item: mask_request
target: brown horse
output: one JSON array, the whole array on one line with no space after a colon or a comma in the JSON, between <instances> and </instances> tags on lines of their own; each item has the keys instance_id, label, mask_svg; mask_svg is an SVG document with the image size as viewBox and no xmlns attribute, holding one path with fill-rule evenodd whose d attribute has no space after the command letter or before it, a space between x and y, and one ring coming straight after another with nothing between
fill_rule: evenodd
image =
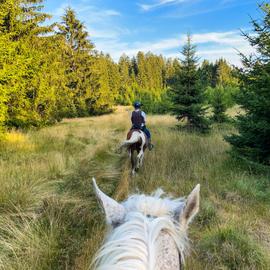
<instances>
[{"instance_id":1,"label":"brown horse","mask_svg":"<svg viewBox=\"0 0 270 270\"><path fill-rule=\"evenodd\" d=\"M128 150L131 159L132 171L132 175L135 175L135 173L142 165L144 156L144 152L147 147L148 141L148 140L144 132L138 129L132 129L128 132L127 136L127 140L126 140L121 144L120 148L126 147Z\"/></svg>"}]
</instances>

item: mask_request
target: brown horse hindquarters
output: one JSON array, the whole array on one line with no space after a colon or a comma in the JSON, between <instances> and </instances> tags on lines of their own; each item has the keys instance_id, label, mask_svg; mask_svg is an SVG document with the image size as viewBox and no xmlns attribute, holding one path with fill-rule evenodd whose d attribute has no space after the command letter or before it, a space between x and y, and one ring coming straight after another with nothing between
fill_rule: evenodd
<instances>
[{"instance_id":1,"label":"brown horse hindquarters","mask_svg":"<svg viewBox=\"0 0 270 270\"><path fill-rule=\"evenodd\" d=\"M132 174L134 174L136 170L137 171L139 167L138 166L138 155L141 151L142 150L144 152L147 146L147 143L143 146L143 150L142 147L143 141L141 137L140 137L139 141L130 145L128 148L128 149L130 153L131 162L132 168ZM147 142L147 138L146 134L142 131L137 129L132 129L134 130L130 130L127 135L127 140L131 140L130 139L132 136L133 132L139 132L140 134L144 134L146 141Z\"/></svg>"},{"instance_id":2,"label":"brown horse hindquarters","mask_svg":"<svg viewBox=\"0 0 270 270\"><path fill-rule=\"evenodd\" d=\"M129 140L131 137L133 133L133 132L138 131L139 133L143 133L143 136L144 134L146 140L146 144L144 146L143 151L145 151L147 147L148 143L148 139L146 135L142 130L138 129L132 129L128 132L127 136L127 140ZM130 148L131 151L135 151L135 149L138 153L140 150L140 148L142 143L142 139L141 139L136 143L131 145Z\"/></svg>"},{"instance_id":3,"label":"brown horse hindquarters","mask_svg":"<svg viewBox=\"0 0 270 270\"><path fill-rule=\"evenodd\" d=\"M132 152L137 151L139 153L141 146L142 142L141 138L138 142L131 145L130 144L130 149Z\"/></svg>"}]
</instances>

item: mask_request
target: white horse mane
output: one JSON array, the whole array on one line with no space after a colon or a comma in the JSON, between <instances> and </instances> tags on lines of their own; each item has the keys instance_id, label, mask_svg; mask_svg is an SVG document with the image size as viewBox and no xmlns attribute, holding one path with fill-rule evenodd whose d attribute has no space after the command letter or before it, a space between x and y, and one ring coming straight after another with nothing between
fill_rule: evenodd
<instances>
[{"instance_id":1,"label":"white horse mane","mask_svg":"<svg viewBox=\"0 0 270 270\"><path fill-rule=\"evenodd\" d=\"M158 217L165 216L172 214L172 215L177 211L181 210L181 208L183 208L185 204L185 199L183 198L173 199L170 197L163 197L164 193L162 189L157 189L156 191L149 196L143 194L139 194L131 195L123 204L127 211L134 211L143 213L145 215L149 215Z\"/></svg>"},{"instance_id":2,"label":"white horse mane","mask_svg":"<svg viewBox=\"0 0 270 270\"><path fill-rule=\"evenodd\" d=\"M125 208L127 213L122 224L115 228L108 236L104 244L99 251L93 262L91 269L102 270L152 270L157 269L156 265L157 261L156 257L158 246L156 241L163 231L170 236L174 242L178 252L183 260L188 247L188 243L187 239L186 230L182 229L174 213L181 213L185 205L185 199L180 199L162 198L163 191L159 189L152 196L140 195L134 195L130 197L122 204Z\"/></svg>"}]
</instances>

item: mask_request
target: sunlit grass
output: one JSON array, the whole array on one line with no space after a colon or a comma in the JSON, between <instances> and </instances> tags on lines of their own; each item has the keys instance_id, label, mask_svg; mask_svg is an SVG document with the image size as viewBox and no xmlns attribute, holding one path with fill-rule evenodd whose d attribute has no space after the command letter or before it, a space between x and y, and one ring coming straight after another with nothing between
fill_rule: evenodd
<instances>
[{"instance_id":1,"label":"sunlit grass","mask_svg":"<svg viewBox=\"0 0 270 270\"><path fill-rule=\"evenodd\" d=\"M89 235L86 231L92 227L94 218L100 213L89 214L98 207L91 188L91 177L96 176L104 180L104 186L111 195L115 188L119 172L114 166L120 167L117 161L120 157L113 157L113 149L119 142L127 128L125 109L121 111L111 115L90 118L66 120L57 125L40 130L26 133L15 131L8 133L1 144L0 161L0 269L66 269L67 264L70 268L75 262L77 256ZM112 179L111 184L106 184L106 179ZM94 156L98 157L98 163L95 162Z\"/></svg>"},{"instance_id":2,"label":"sunlit grass","mask_svg":"<svg viewBox=\"0 0 270 270\"><path fill-rule=\"evenodd\" d=\"M114 114L96 117L66 120L59 124L41 130L24 133L14 131L7 135L6 140L1 144L0 161L0 268L5 270L68 269L88 270L93 256L101 243L105 232L105 222L103 214L97 203L91 184L91 178L95 176L103 190L108 194L122 200L129 194L136 192L150 193L160 187L174 196L187 195L197 183L201 183L201 211L190 228L190 236L192 249L187 261L186 269L198 270L213 269L270 269L268 260L270 252L270 200L270 187L269 176L264 172L255 171L240 161L231 157L228 153L230 147L224 140L222 136L234 130L230 124L214 125L212 131L207 135L186 132L175 129L176 120L170 116L148 116L149 126L153 134L154 151L146 153L144 166L136 177L131 178L127 154L121 155L114 153L129 127L129 113L127 107L119 107ZM235 115L237 108L229 113Z\"/></svg>"},{"instance_id":3,"label":"sunlit grass","mask_svg":"<svg viewBox=\"0 0 270 270\"><path fill-rule=\"evenodd\" d=\"M10 151L33 151L35 146L30 140L29 136L20 132L12 131L10 132L5 134L5 137L3 138L2 147L3 147Z\"/></svg>"}]
</instances>

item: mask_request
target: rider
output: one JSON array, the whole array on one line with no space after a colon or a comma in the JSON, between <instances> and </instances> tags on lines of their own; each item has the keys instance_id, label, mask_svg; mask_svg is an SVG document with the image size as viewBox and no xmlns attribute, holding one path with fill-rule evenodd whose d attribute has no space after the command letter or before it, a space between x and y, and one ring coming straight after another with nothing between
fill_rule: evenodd
<instances>
[{"instance_id":1,"label":"rider","mask_svg":"<svg viewBox=\"0 0 270 270\"><path fill-rule=\"evenodd\" d=\"M148 149L151 151L153 149L153 145L151 142L151 136L150 132L146 127L146 116L145 112L140 109L142 105L140 102L136 101L133 105L135 110L132 112L131 119L132 125L132 129L139 129L143 131L146 135L148 139Z\"/></svg>"}]
</instances>

